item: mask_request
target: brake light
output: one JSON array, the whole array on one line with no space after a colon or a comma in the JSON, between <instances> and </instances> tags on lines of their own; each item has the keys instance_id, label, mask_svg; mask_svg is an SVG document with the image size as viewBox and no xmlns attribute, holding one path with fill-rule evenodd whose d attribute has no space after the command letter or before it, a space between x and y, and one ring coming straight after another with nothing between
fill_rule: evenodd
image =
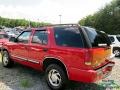
<instances>
[{"instance_id":1,"label":"brake light","mask_svg":"<svg viewBox=\"0 0 120 90\"><path fill-rule=\"evenodd\" d=\"M87 51L86 49L85 58L85 65L92 65L92 60L93 58L92 51L93 50L89 49Z\"/></svg>"}]
</instances>

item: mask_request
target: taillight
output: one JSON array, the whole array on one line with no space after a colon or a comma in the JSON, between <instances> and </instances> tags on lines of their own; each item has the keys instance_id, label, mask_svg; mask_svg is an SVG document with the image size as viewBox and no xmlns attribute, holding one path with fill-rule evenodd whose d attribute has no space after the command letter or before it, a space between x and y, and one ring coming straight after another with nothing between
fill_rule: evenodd
<instances>
[{"instance_id":1,"label":"taillight","mask_svg":"<svg viewBox=\"0 0 120 90\"><path fill-rule=\"evenodd\" d=\"M93 58L92 51L93 50L89 49L87 51L86 49L85 58L85 65L92 65L92 60Z\"/></svg>"}]
</instances>

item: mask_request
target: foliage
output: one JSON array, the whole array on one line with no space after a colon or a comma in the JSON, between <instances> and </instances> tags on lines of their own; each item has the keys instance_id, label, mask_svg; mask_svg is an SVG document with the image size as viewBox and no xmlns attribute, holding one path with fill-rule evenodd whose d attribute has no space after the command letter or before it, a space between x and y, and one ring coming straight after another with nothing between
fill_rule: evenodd
<instances>
[{"instance_id":1,"label":"foliage","mask_svg":"<svg viewBox=\"0 0 120 90\"><path fill-rule=\"evenodd\" d=\"M21 26L28 27L30 25L32 27L37 27L47 25L51 24L50 23L38 22L30 21L23 19L11 19L0 17L0 26L13 27Z\"/></svg>"},{"instance_id":2,"label":"foliage","mask_svg":"<svg viewBox=\"0 0 120 90\"><path fill-rule=\"evenodd\" d=\"M102 80L102 82L98 84L101 88L105 88L100 90L105 90L106 87L106 90L120 90L120 86L117 84L118 83L113 80L109 80L105 79L107 80Z\"/></svg>"},{"instance_id":3,"label":"foliage","mask_svg":"<svg viewBox=\"0 0 120 90\"><path fill-rule=\"evenodd\" d=\"M79 23L81 25L93 27L101 31L104 31L109 34L120 34L120 0L114 0L109 4L108 4L103 8L98 11L92 15L89 15L80 20Z\"/></svg>"},{"instance_id":4,"label":"foliage","mask_svg":"<svg viewBox=\"0 0 120 90\"><path fill-rule=\"evenodd\" d=\"M28 79L23 79L22 81L21 79L20 85L25 88L27 88L31 86L31 84Z\"/></svg>"}]
</instances>

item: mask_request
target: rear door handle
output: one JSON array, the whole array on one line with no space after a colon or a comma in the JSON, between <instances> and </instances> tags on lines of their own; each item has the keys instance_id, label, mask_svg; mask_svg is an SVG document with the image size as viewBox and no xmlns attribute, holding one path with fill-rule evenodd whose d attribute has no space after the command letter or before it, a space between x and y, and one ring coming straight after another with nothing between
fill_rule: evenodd
<instances>
[{"instance_id":1,"label":"rear door handle","mask_svg":"<svg viewBox=\"0 0 120 90\"><path fill-rule=\"evenodd\" d=\"M43 51L46 52L48 51L48 48L43 48Z\"/></svg>"}]
</instances>

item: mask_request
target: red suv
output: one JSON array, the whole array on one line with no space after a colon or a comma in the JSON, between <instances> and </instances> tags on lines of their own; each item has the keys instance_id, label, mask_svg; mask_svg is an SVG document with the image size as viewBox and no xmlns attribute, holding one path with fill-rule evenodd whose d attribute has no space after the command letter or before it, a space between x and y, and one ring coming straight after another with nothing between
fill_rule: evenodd
<instances>
[{"instance_id":1,"label":"red suv","mask_svg":"<svg viewBox=\"0 0 120 90\"><path fill-rule=\"evenodd\" d=\"M82 27L78 25L74 24L65 24L63 25L53 25L39 28L35 28L24 31L16 38L11 38L9 42L4 43L3 47L2 56L2 63L4 67L11 67L14 63L15 62L31 67L38 70L45 71L46 80L48 84L52 89L56 90L60 89L66 84L67 80L71 80L90 83L95 82L108 76L112 70L114 63L110 54L111 54L111 50L110 45L111 43L107 35L92 28L86 27Z\"/></svg>"}]
</instances>

